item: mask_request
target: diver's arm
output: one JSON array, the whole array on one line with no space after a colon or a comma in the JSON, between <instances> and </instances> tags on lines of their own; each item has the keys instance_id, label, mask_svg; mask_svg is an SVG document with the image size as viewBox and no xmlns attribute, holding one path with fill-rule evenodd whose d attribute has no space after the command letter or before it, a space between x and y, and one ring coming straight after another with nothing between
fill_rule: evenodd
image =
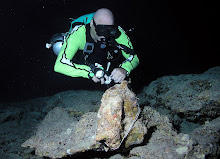
<instances>
[{"instance_id":1,"label":"diver's arm","mask_svg":"<svg viewBox=\"0 0 220 159\"><path fill-rule=\"evenodd\" d=\"M139 60L136 54L134 55L130 55L130 54L123 51L122 50L122 54L125 58L125 61L122 63L120 67L126 70L128 75L129 74L130 74L131 71L138 66L139 62ZM124 45L130 48L130 49L134 49L133 48L132 44L129 38L122 29L118 29L121 31L121 34L119 38L117 39L116 40L117 43Z\"/></svg>"},{"instance_id":2,"label":"diver's arm","mask_svg":"<svg viewBox=\"0 0 220 159\"><path fill-rule=\"evenodd\" d=\"M61 73L68 76L74 77L78 77L89 78L93 76L93 73L90 72L90 67L86 65L82 65L74 63L71 60L75 55L78 50L83 48L85 43L85 27L80 27L78 30L69 35L63 45L55 63L54 70L56 72Z\"/></svg>"},{"instance_id":3,"label":"diver's arm","mask_svg":"<svg viewBox=\"0 0 220 159\"><path fill-rule=\"evenodd\" d=\"M62 55L59 59L58 57L54 67L54 71L68 76L74 77L78 77L89 78L93 76L94 74L89 72L91 71L89 70L91 70L89 66L85 65L81 65L79 64L73 63L70 59L66 58L66 54L62 54Z\"/></svg>"},{"instance_id":4,"label":"diver's arm","mask_svg":"<svg viewBox=\"0 0 220 159\"><path fill-rule=\"evenodd\" d=\"M122 50L122 55L124 56L125 60L119 67L120 68L116 68L112 71L110 76L112 80L114 80L115 83L120 83L125 79L127 75L129 75L132 70L138 66L139 62L139 60L136 54L130 52L130 55L129 53ZM121 34L116 40L117 43L122 45L127 47L131 49L133 49L133 47L129 38L121 28L119 27Z\"/></svg>"},{"instance_id":5,"label":"diver's arm","mask_svg":"<svg viewBox=\"0 0 220 159\"><path fill-rule=\"evenodd\" d=\"M131 55L131 56L124 53L123 57L124 55L125 59L127 56L127 59L130 57L131 57L131 61L128 60L127 62L127 60L123 62L121 65L121 68L125 69L127 72L127 74L130 74L131 71L136 68L139 64L139 60L137 56L138 55Z\"/></svg>"}]
</instances>

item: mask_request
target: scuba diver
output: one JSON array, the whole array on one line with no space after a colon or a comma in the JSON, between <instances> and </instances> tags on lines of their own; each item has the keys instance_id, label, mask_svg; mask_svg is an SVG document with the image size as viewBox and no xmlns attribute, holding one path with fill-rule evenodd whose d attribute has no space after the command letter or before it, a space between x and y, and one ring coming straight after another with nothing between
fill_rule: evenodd
<instances>
[{"instance_id":1,"label":"scuba diver","mask_svg":"<svg viewBox=\"0 0 220 159\"><path fill-rule=\"evenodd\" d=\"M81 77L89 79L96 83L100 82L102 84L110 84L112 80L116 83L121 83L139 63L139 60L137 56L134 52L133 47L129 38L126 34L124 30L120 27L114 24L114 18L113 14L110 10L105 8L102 8L93 13L82 16L78 18L72 22L70 30L66 33L58 34L54 35L51 42L45 46L48 48L52 47L55 54L58 55L56 62L55 61L54 71L68 76L75 77Z\"/></svg>"}]
</instances>

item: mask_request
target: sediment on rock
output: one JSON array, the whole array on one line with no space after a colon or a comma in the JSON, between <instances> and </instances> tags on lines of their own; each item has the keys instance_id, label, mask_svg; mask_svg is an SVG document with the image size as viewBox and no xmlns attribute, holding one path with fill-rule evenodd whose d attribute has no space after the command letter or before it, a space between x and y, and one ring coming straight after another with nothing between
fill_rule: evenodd
<instances>
[{"instance_id":1,"label":"sediment on rock","mask_svg":"<svg viewBox=\"0 0 220 159\"><path fill-rule=\"evenodd\" d=\"M129 140L126 141L126 146L129 147L130 145L137 144L141 143L146 132L144 125L140 122L135 123L139 114L138 109L137 99L134 93L129 90L127 86L127 82L123 81L121 84L117 84L106 91L103 95L101 102L101 106L98 113L94 113L90 112L86 113L81 117L79 121L75 117L71 115L72 113L71 108L67 108L57 107L50 111L38 127L35 135L22 144L23 147L29 147L35 149L36 155L41 156L45 156L53 158L60 158L65 156L74 154L79 152L83 152L88 150L101 151L105 151L109 148L112 150L118 149L123 141L129 133ZM122 113L124 113L123 118L122 117ZM124 124L126 126L121 126Z\"/></svg>"},{"instance_id":2,"label":"sediment on rock","mask_svg":"<svg viewBox=\"0 0 220 159\"><path fill-rule=\"evenodd\" d=\"M175 76L166 76L159 78L151 83L149 86L145 87L143 91L138 97L141 98L140 105L148 105L152 107L162 114L166 114L179 131L183 131L185 133L190 133L191 130L187 132L186 127L183 129L181 129L182 126L186 126L188 124L195 128L205 123L205 121L210 121L220 116L220 67L216 67L207 71L202 74L190 74Z\"/></svg>"},{"instance_id":3,"label":"sediment on rock","mask_svg":"<svg viewBox=\"0 0 220 159\"><path fill-rule=\"evenodd\" d=\"M117 102L121 100L122 108L114 110L119 112L117 118L121 116L119 138L116 139L120 141L129 129L129 125L137 111L136 107L132 108L137 101L141 108L140 115L130 131L119 149L106 152L103 151L107 149L107 145L97 144L95 139L97 127L96 126L98 120L97 115L100 105L102 96L109 100L102 103L103 107L113 99L113 91L117 90L121 86L117 85L109 92L108 96L104 96L103 92L85 91L69 91L60 93L50 97L40 98L18 103L4 103L0 104L1 109L0 116L0 146L1 150L0 153L2 157L19 159L28 158L35 158L42 159L46 156L53 158L59 158L70 155L73 158L125 158L133 159L150 158L165 158L169 159L178 158L208 159L220 157L220 144L219 95L219 82L220 66L209 70L202 74L193 75L166 76L154 81L148 86L145 87L142 93L138 95L139 100L134 96L133 92L125 91L127 87L121 87L121 93L126 95L116 96ZM32 149L20 147L21 144L26 147L30 147ZM122 116L118 110L121 110Z\"/></svg>"},{"instance_id":4,"label":"sediment on rock","mask_svg":"<svg viewBox=\"0 0 220 159\"><path fill-rule=\"evenodd\" d=\"M136 121L138 116L140 112L139 112L137 100L136 96L133 92L128 89L126 80L121 83L122 84L117 84L106 91L102 97L101 106L98 112L98 122L96 138L97 142L101 141L105 143L109 148L113 150L118 149L123 141L128 135L128 139L126 141L126 147L129 147L130 145L137 144L141 143L146 132L144 126L140 123Z\"/></svg>"}]
</instances>

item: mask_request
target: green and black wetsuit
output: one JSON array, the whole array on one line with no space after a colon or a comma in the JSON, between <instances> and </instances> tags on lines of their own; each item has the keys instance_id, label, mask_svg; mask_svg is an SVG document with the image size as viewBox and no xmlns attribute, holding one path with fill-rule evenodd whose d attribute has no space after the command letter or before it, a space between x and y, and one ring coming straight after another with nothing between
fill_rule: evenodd
<instances>
[{"instance_id":1,"label":"green and black wetsuit","mask_svg":"<svg viewBox=\"0 0 220 159\"><path fill-rule=\"evenodd\" d=\"M78 57L85 57L84 53L83 52L86 42L87 42L89 38L91 43L90 29L89 24L87 25L79 25L75 26L71 32L67 37L64 43L58 56L54 67L54 71L57 72L67 75L67 76L76 77L90 78L94 75L91 71L91 68L87 65L81 61L77 61ZM129 75L131 71L139 64L139 60L136 54L130 57L130 54L127 53L123 51L121 51L122 56L123 60L113 61L111 66L117 66L111 69L118 67L125 69ZM107 58L106 52L105 54L103 50L97 49L96 43L93 41L91 41L95 43L95 47L94 52L90 54L88 59L92 59L88 62L94 63L92 62L97 62L103 66L103 68L106 64ZM121 28L119 26L119 30L122 34L116 39L115 40L118 44L122 44L132 49L133 49L133 47L131 43L129 38ZM94 61L95 58L98 61ZM104 55L105 56L100 56L100 55ZM129 57L129 60L125 60L128 59ZM85 58L80 58L83 59Z\"/></svg>"}]
</instances>

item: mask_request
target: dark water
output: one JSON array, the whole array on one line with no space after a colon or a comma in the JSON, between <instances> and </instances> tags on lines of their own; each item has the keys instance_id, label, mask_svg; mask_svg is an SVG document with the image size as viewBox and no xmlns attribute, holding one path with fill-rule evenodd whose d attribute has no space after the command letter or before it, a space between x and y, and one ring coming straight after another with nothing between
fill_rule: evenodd
<instances>
[{"instance_id":1,"label":"dark water","mask_svg":"<svg viewBox=\"0 0 220 159\"><path fill-rule=\"evenodd\" d=\"M132 1L121 2L115 1L87 1L79 2L67 0L61 1L57 0L53 1L46 0L30 1L26 0L20 1L8 1L4 0L1 5L0 15L1 17L1 30L5 36L0 40L1 44L1 72L1 88L2 92L1 101L10 101L21 100L43 96L47 96L61 91L75 89L106 89L106 87L101 86L85 79L79 78L75 79L53 72L53 66L57 56L45 48L45 44L53 34L67 31L70 27L68 18L72 17L74 18L84 14L91 13L102 7L106 7L112 10L115 15L116 23L122 26L126 30L134 26L135 30L130 36L141 63L137 69L131 74L132 80L132 88L138 92L143 87L147 85L158 77L166 75L171 75L186 73L199 73L203 72L209 68L219 65L217 58L219 48L217 40L219 31L216 19L218 15L217 5L213 3L206 4L202 1L181 3L173 1L166 2L162 1L157 1L149 2L145 5Z\"/></svg>"}]
</instances>

